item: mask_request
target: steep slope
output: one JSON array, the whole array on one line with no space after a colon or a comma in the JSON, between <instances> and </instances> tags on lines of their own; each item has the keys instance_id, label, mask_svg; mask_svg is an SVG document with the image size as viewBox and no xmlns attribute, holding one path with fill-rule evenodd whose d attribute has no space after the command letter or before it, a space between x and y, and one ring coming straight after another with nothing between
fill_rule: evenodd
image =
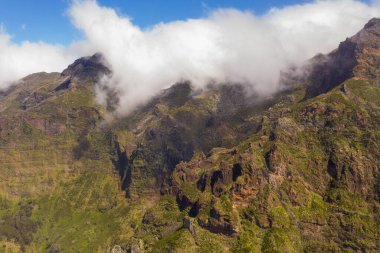
<instances>
[{"instance_id":1,"label":"steep slope","mask_svg":"<svg viewBox=\"0 0 380 253\"><path fill-rule=\"evenodd\" d=\"M314 64L305 91L302 87L276 97L276 104L267 110L257 110L257 104L245 104L232 114L252 121L246 122L245 129L252 129L240 138L232 137L237 142L224 143L224 148L207 149L194 145L192 151L174 160L177 165L172 173L170 166L165 168L165 160L154 165L146 171L147 167L134 165L136 152L144 152L137 158L138 164L153 164L143 159L155 145L154 138L156 129L166 142L158 141L165 152L162 156L156 156L151 160L160 161L164 155L170 156L167 140L176 135L174 151L185 149L189 144L181 140L196 141L195 136L188 136L185 129L165 136L165 132L180 126L181 122L196 128L196 133L202 133L205 129L197 128L199 120L175 122L177 109L173 112L165 107L164 111L174 125L165 124L163 128L144 129L143 133L149 137L138 140L138 149L122 149L125 172L122 178L128 181L124 188L128 191L134 188L135 171L144 171L143 178L151 172L152 188L160 186L161 193L175 196L180 212L172 222L179 221L185 212L184 228L171 233L172 238L180 237L187 230L192 233L195 241L189 244L197 247L195 251L202 251L203 244L196 235L206 230L224 238L208 246L217 251L226 247L238 251L288 252L311 251L378 251L379 215L378 121L378 79L377 75L379 58L376 52L380 38L377 32L380 26L378 19L373 19L355 36L345 42L324 61ZM173 245L166 237L167 222L160 223L160 215L153 215L143 219L136 235L144 240L146 250L158 248L182 251L190 245ZM222 143L212 143L209 147L223 147L224 138L228 136L225 132L215 138ZM156 236L163 238L156 243L146 237L157 229L162 232ZM128 141L120 139L117 146L127 147ZM169 177L169 182L157 185L157 181L163 181L162 177ZM195 107L189 114L203 115ZM158 155L163 150L155 150L152 154ZM149 122L141 121L143 126L150 126ZM187 155L192 153L193 157L189 162ZM230 129L239 129L239 123ZM231 123L231 116L224 119ZM207 97L207 101L213 101L212 97ZM158 107L157 115L163 111ZM316 96L326 91L325 95ZM214 133L217 128L211 128Z\"/></svg>"},{"instance_id":2,"label":"steep slope","mask_svg":"<svg viewBox=\"0 0 380 253\"><path fill-rule=\"evenodd\" d=\"M124 198L119 192L118 179L113 174L113 165L110 160L111 151L107 135L112 135L98 128L103 119L105 111L95 100L93 86L99 74L106 74L110 71L96 66L101 64L99 56L78 60L61 74L57 73L48 74L44 73L34 74L24 78L21 82L2 93L0 121L0 199L1 206L0 217L1 221L0 238L5 246L5 253L8 248L30 252L55 252L59 251L74 252L93 252L97 250L104 252L111 242L106 240L115 236L120 226L120 217L128 210ZM92 73L84 76L83 73Z\"/></svg>"},{"instance_id":3,"label":"steep slope","mask_svg":"<svg viewBox=\"0 0 380 253\"><path fill-rule=\"evenodd\" d=\"M380 75L379 69L380 65L380 43L379 39L380 33L380 18L374 18L369 21L361 31L351 38L347 38L344 42L340 43L339 48L327 55L318 55L311 61L312 68L309 80L310 80L310 84L308 87L307 97L315 96L328 91L348 79L353 77L364 78L369 78L378 80Z\"/></svg>"},{"instance_id":4,"label":"steep slope","mask_svg":"<svg viewBox=\"0 0 380 253\"><path fill-rule=\"evenodd\" d=\"M339 87L322 96L303 102L284 105L276 105L263 115L261 130L248 139L232 149L215 149L207 156L201 154L195 157L189 162L178 165L173 175L173 192L177 197L180 204L197 223L208 230L228 235L237 234L236 250L259 252L279 252L364 251L375 252L379 250L379 171L378 162L380 157L379 148L379 89L367 81L357 80L349 80ZM340 89L344 86L345 93Z\"/></svg>"},{"instance_id":5,"label":"steep slope","mask_svg":"<svg viewBox=\"0 0 380 253\"><path fill-rule=\"evenodd\" d=\"M89 78L83 78L74 74L67 74L70 70L76 67L77 61L61 74L57 73L40 73L31 75L23 79L16 85L3 92L1 102L0 129L1 157L4 180L9 182L0 184L0 189L8 186L7 192L16 197L28 196L28 192L33 189L28 189L29 184L24 185L23 179L38 179L22 175L30 172L29 167L37 167L43 181L30 186L36 191L45 191L43 185L48 184L49 179L44 176L50 177L49 173L56 174L69 170L68 166L72 161L72 150L80 136L85 134L96 127L96 122L102 121L102 108L96 102L93 96L92 83L96 76L94 72ZM89 63L95 59L87 59ZM88 69L82 70L87 73ZM53 170L56 165L57 171ZM101 68L99 74L103 73Z\"/></svg>"},{"instance_id":6,"label":"steep slope","mask_svg":"<svg viewBox=\"0 0 380 253\"><path fill-rule=\"evenodd\" d=\"M95 101L94 88L100 76L113 74L100 54L78 60L61 73L39 73L28 76L20 83L0 93L0 232L1 252L251 252L380 252L380 174L378 162L380 158L380 106L379 67L380 19L373 19L358 34L344 42L331 55L314 57L307 83L293 83L289 89L269 98L260 98L254 95L248 97L243 86L227 84L209 87L205 90L194 90L189 82L179 83L163 91L148 103L126 117L119 118L112 114L112 105L105 109Z\"/></svg>"}]
</instances>

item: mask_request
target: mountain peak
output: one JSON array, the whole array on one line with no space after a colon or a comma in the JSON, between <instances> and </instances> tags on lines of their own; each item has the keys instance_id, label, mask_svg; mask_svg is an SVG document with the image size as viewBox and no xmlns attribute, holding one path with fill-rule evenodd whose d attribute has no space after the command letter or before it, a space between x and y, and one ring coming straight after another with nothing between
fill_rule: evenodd
<instances>
[{"instance_id":1,"label":"mountain peak","mask_svg":"<svg viewBox=\"0 0 380 253\"><path fill-rule=\"evenodd\" d=\"M71 76L72 78L76 78L82 80L86 80L90 79L97 78L102 75L111 75L111 69L108 64L104 57L101 53L93 54L95 55L80 58L70 65L62 72L62 76Z\"/></svg>"},{"instance_id":2,"label":"mountain peak","mask_svg":"<svg viewBox=\"0 0 380 253\"><path fill-rule=\"evenodd\" d=\"M378 29L380 28L380 18L372 18L364 27L364 29L369 29L374 27Z\"/></svg>"},{"instance_id":3,"label":"mountain peak","mask_svg":"<svg viewBox=\"0 0 380 253\"><path fill-rule=\"evenodd\" d=\"M380 69L379 20L369 22L362 31L341 43L338 48L328 55L319 54L312 59L313 72L309 80L316 93L326 91L325 95L302 101L304 89L303 81L293 80L296 70L291 68L282 77L292 87L270 97L258 96L243 84L212 83L202 90L187 81L181 81L162 91L127 115L119 115L114 109L118 101L117 90L104 88L106 107L98 103L95 83L102 74L112 74L103 56L99 54L78 59L61 73L36 73L26 77L0 95L0 252L276 252L380 252L380 123L380 87L372 80L380 80L380 76L370 77ZM353 76L367 76L367 80L349 79Z\"/></svg>"},{"instance_id":4,"label":"mountain peak","mask_svg":"<svg viewBox=\"0 0 380 253\"><path fill-rule=\"evenodd\" d=\"M380 48L380 18L372 18L364 27L364 28L355 35L347 40L357 44L357 45L359 49L368 48Z\"/></svg>"},{"instance_id":5,"label":"mountain peak","mask_svg":"<svg viewBox=\"0 0 380 253\"><path fill-rule=\"evenodd\" d=\"M327 55L320 55L312 59L312 67L309 76L309 84L306 97L312 97L328 91L350 78L354 77L365 78L374 78L379 76L380 58L380 18L373 18L365 25L363 29L353 36L340 43L339 47Z\"/></svg>"}]
</instances>

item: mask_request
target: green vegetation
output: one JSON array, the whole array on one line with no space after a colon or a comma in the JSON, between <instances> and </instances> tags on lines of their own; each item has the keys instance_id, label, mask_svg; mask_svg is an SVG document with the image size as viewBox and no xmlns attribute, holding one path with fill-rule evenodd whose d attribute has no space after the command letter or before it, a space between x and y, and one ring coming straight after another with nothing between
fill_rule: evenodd
<instances>
[{"instance_id":1,"label":"green vegetation","mask_svg":"<svg viewBox=\"0 0 380 253\"><path fill-rule=\"evenodd\" d=\"M376 78L354 77L318 96L308 97L308 90L304 83L296 84L270 98L257 101L253 98L245 98L243 87L223 85L193 95L189 83L176 84L126 117L117 117L98 104L93 89L94 79L75 79L67 89L54 90L65 77L58 74L41 74L25 80L28 85L18 87L0 102L0 252L111 252L115 247L125 252L138 248L143 252L374 252L380 251L380 175L378 163L380 159L380 89Z\"/></svg>"}]
</instances>

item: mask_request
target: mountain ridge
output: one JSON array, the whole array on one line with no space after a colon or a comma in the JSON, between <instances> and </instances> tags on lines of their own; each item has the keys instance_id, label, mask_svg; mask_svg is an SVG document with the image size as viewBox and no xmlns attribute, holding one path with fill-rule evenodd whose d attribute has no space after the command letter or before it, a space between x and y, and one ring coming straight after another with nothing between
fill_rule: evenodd
<instances>
[{"instance_id":1,"label":"mountain ridge","mask_svg":"<svg viewBox=\"0 0 380 253\"><path fill-rule=\"evenodd\" d=\"M380 158L380 106L379 67L380 19L373 19L356 35L341 43L338 49L327 55L314 58L310 75L270 98L245 97L244 86L219 85L203 91L194 91L190 82L180 82L167 89L129 115L116 117L110 116L110 111L97 103L94 88L100 74L112 75L100 54L79 59L61 73L41 73L26 77L22 83L0 94L0 207L0 242L6 252L309 252L375 252L380 250L380 169L378 165Z\"/></svg>"},{"instance_id":2,"label":"mountain ridge","mask_svg":"<svg viewBox=\"0 0 380 253\"><path fill-rule=\"evenodd\" d=\"M379 74L378 70L379 66L379 50L380 46L378 38L380 33L380 18L373 18L365 25L363 29L353 36L340 43L339 48L327 55L320 55L312 60L312 69L309 78L309 84L306 98L324 93L340 84L345 80L352 77L365 78L377 78Z\"/></svg>"}]
</instances>

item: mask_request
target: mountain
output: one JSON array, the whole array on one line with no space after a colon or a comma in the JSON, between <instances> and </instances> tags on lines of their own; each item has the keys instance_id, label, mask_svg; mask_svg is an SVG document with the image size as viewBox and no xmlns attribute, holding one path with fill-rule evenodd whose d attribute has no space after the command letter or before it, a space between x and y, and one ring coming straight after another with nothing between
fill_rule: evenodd
<instances>
[{"instance_id":1,"label":"mountain","mask_svg":"<svg viewBox=\"0 0 380 253\"><path fill-rule=\"evenodd\" d=\"M361 31L354 36L340 43L339 47L328 55L318 55L312 60L313 64L312 71L311 71L307 95L309 97L321 94L326 92L350 78L355 77L375 79L378 79L380 74L379 69L380 66L379 55L380 42L378 38L380 35L380 19L374 18L369 21Z\"/></svg>"},{"instance_id":2,"label":"mountain","mask_svg":"<svg viewBox=\"0 0 380 253\"><path fill-rule=\"evenodd\" d=\"M112 109L117 100L113 100L111 90L109 105L105 108L97 103L94 88L101 75L113 75L101 54L79 59L61 73L36 73L26 77L0 94L0 252L362 252L380 252L380 98L380 19L371 19L359 33L341 43L337 49L327 55L319 55L310 60L306 77L294 80L286 89L271 97L248 96L244 86L224 84L212 86L205 90L195 90L190 82L180 82L163 91L146 104L124 117L113 115Z\"/></svg>"}]
</instances>

